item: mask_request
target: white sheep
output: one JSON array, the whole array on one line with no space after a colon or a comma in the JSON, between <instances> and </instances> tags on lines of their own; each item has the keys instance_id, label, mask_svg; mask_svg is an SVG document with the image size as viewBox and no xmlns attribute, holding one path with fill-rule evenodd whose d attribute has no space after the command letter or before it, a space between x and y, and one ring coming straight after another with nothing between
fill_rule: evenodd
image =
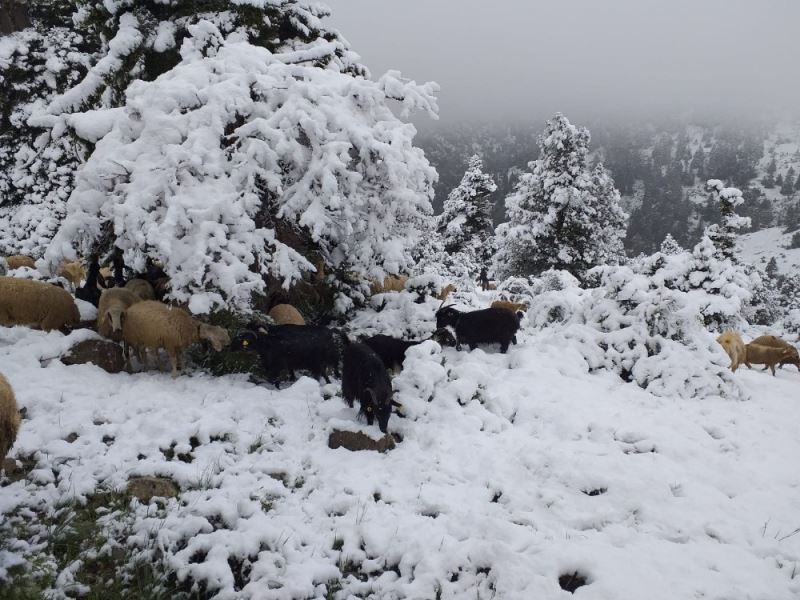
<instances>
[{"instance_id":1,"label":"white sheep","mask_svg":"<svg viewBox=\"0 0 800 600\"><path fill-rule=\"evenodd\" d=\"M97 320L97 331L101 336L119 341L122 335L122 328L123 316L129 307L141 301L141 298L130 290L123 288L110 288L105 290L101 293L98 305Z\"/></svg>"},{"instance_id":2,"label":"white sheep","mask_svg":"<svg viewBox=\"0 0 800 600\"><path fill-rule=\"evenodd\" d=\"M126 311L122 326L122 336L126 346L135 350L144 368L147 368L147 350L151 349L155 351L157 356L158 349L165 349L170 359L172 377L177 377L178 370L182 368L182 358L185 351L190 345L201 340L209 341L215 351L219 352L231 342L226 330L220 327L208 325L197 321L181 308L171 307L156 301L142 301L133 305Z\"/></svg>"},{"instance_id":3,"label":"white sheep","mask_svg":"<svg viewBox=\"0 0 800 600\"><path fill-rule=\"evenodd\" d=\"M20 423L20 418L18 408L13 390L5 377L0 373L0 462L4 459L15 442Z\"/></svg>"},{"instance_id":4,"label":"white sheep","mask_svg":"<svg viewBox=\"0 0 800 600\"><path fill-rule=\"evenodd\" d=\"M139 278L133 278L125 284L125 289L127 289L138 296L142 300L155 300L156 297L153 286L146 280Z\"/></svg>"},{"instance_id":5,"label":"white sheep","mask_svg":"<svg viewBox=\"0 0 800 600\"><path fill-rule=\"evenodd\" d=\"M63 288L43 282L9 277L0 277L0 326L26 325L48 331L76 325L80 319L79 311L71 295Z\"/></svg>"},{"instance_id":6,"label":"white sheep","mask_svg":"<svg viewBox=\"0 0 800 600\"><path fill-rule=\"evenodd\" d=\"M278 325L306 325L305 321L302 315L295 307L290 304L277 304L269 311L268 316Z\"/></svg>"}]
</instances>

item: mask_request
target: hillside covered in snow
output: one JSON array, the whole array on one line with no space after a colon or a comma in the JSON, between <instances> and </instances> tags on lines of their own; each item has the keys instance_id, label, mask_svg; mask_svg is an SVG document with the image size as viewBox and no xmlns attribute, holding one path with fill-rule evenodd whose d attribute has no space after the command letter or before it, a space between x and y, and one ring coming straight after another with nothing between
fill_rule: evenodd
<instances>
[{"instance_id":1,"label":"hillside covered in snow","mask_svg":"<svg viewBox=\"0 0 800 600\"><path fill-rule=\"evenodd\" d=\"M123 571L151 597L280 598L567 598L570 582L582 583L574 597L615 600L705 597L791 599L800 594L797 471L790 457L800 454L800 442L790 424L800 418L796 392L800 374L790 366L773 377L757 369L734 374L743 397L704 396L684 399L654 395L608 371L592 371L576 347L551 330L526 329L506 356L489 347L461 353L429 341L413 349L393 384L403 409L389 424L398 446L384 454L328 448L333 429L371 431L341 399L338 382L327 386L305 376L283 391L251 385L243 375L214 378L200 372L172 381L166 373L108 374L93 365L67 366L50 359L86 333L40 333L17 327L0 329L0 359L26 413L14 455L23 467L17 481L3 480L0 564L19 584L50 571L54 597L77 597L121 555L131 562ZM125 495L126 484L135 476L154 476L175 482L175 497L147 505ZM84 514L103 502L88 538L61 540L75 545L66 556L52 542L71 514ZM166 583L148 584L138 560L154 561L172 575ZM374 330L393 330L392 310L355 321ZM493 296L463 296L462 300L482 304ZM415 312L430 321L435 303ZM728 362L718 346L713 361Z\"/></svg>"}]
</instances>

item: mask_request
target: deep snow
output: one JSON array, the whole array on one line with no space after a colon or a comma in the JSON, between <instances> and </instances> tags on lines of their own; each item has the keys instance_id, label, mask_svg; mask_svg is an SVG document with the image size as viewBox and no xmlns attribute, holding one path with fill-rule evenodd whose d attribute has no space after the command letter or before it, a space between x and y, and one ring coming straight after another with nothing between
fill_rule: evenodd
<instances>
[{"instance_id":1,"label":"deep snow","mask_svg":"<svg viewBox=\"0 0 800 600\"><path fill-rule=\"evenodd\" d=\"M389 427L404 440L387 455L327 449L327 436L332 427L357 427L355 410L348 409L338 395L338 383L323 386L308 377L281 391L251 385L242 375L216 378L197 373L174 380L161 373L110 375L93 366L39 365L88 332L64 335L0 327L0 363L28 414L11 455L37 457L29 479L2 487L0 513L25 505L56 504L106 488L123 488L130 475L168 475L182 487L179 501L169 501L166 520L138 505L135 535L155 534L177 571L220 587L220 598L297 598L325 596L325 582L339 578L342 564L370 575L366 581L346 577L340 597L370 593L379 598L433 598L439 588L443 598L568 598L558 585L559 575L579 569L590 581L574 597L609 599L741 598L788 599L800 595L800 535L791 535L800 525L800 472L793 457L800 456L798 387L800 375L789 366L774 377L746 369L735 374L752 397L748 402L711 398L688 400L657 398L609 373L589 374L576 353L552 343L546 333L526 334L505 357L490 348L460 353L429 342L414 349L395 385L408 418L393 417ZM252 560L250 583L237 593L226 561L230 554ZM167 460L162 450L174 445L174 453L192 452L193 461ZM192 451L190 437L201 443Z\"/></svg>"}]
</instances>

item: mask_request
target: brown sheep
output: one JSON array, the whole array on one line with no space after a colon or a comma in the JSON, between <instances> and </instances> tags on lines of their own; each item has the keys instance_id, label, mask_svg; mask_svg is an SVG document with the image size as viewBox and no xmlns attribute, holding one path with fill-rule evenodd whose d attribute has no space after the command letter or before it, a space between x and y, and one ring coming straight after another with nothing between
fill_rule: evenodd
<instances>
[{"instance_id":1,"label":"brown sheep","mask_svg":"<svg viewBox=\"0 0 800 600\"><path fill-rule=\"evenodd\" d=\"M293 306L289 304L277 304L269 311L268 316L278 325L306 325L305 321L301 313Z\"/></svg>"},{"instance_id":2,"label":"brown sheep","mask_svg":"<svg viewBox=\"0 0 800 600\"><path fill-rule=\"evenodd\" d=\"M103 290L101 294L98 305L97 318L97 332L102 336L116 341L120 341L122 334L122 328L123 316L129 307L142 300L141 298L128 289L122 288L111 288Z\"/></svg>"},{"instance_id":3,"label":"brown sheep","mask_svg":"<svg viewBox=\"0 0 800 600\"><path fill-rule=\"evenodd\" d=\"M399 277L391 276L384 278L383 282L378 282L374 280L371 280L371 294L375 295L376 294L390 292L399 292L405 290L405 285L408 279L408 276L397 276Z\"/></svg>"},{"instance_id":4,"label":"brown sheep","mask_svg":"<svg viewBox=\"0 0 800 600\"><path fill-rule=\"evenodd\" d=\"M452 292L456 290L456 286L451 283L444 287L443 287L438 296L438 300L445 301Z\"/></svg>"},{"instance_id":5,"label":"brown sheep","mask_svg":"<svg viewBox=\"0 0 800 600\"><path fill-rule=\"evenodd\" d=\"M750 343L745 346L746 354L745 363L749 369L752 364L763 364L770 368L773 376L775 376L775 365L791 357L792 355L792 350L785 348L776 348Z\"/></svg>"},{"instance_id":6,"label":"brown sheep","mask_svg":"<svg viewBox=\"0 0 800 600\"><path fill-rule=\"evenodd\" d=\"M746 351L745 346L739 334L733 331L726 331L717 338L717 340L731 359L731 363L730 367L733 373L742 364L746 363Z\"/></svg>"},{"instance_id":7,"label":"brown sheep","mask_svg":"<svg viewBox=\"0 0 800 600\"><path fill-rule=\"evenodd\" d=\"M77 324L80 319L79 311L71 295L65 289L44 282L6 277L0 277L0 326L26 325L46 331L71 327Z\"/></svg>"},{"instance_id":8,"label":"brown sheep","mask_svg":"<svg viewBox=\"0 0 800 600\"><path fill-rule=\"evenodd\" d=\"M516 303L504 300L496 300L491 303L491 308L499 308L508 310L515 314L519 311L527 311L528 306L522 303Z\"/></svg>"},{"instance_id":9,"label":"brown sheep","mask_svg":"<svg viewBox=\"0 0 800 600\"><path fill-rule=\"evenodd\" d=\"M9 269L15 269L23 267L27 267L35 270L35 263L34 259L28 256L22 255L13 255L5 258Z\"/></svg>"},{"instance_id":10,"label":"brown sheep","mask_svg":"<svg viewBox=\"0 0 800 600\"><path fill-rule=\"evenodd\" d=\"M142 300L155 300L156 298L155 292L153 286L146 280L138 278L133 278L125 284L125 289L129 290L136 295Z\"/></svg>"},{"instance_id":11,"label":"brown sheep","mask_svg":"<svg viewBox=\"0 0 800 600\"><path fill-rule=\"evenodd\" d=\"M86 277L86 271L83 265L79 261L67 262L63 263L58 273L58 276L63 277L69 281L72 286L73 290L79 286Z\"/></svg>"},{"instance_id":12,"label":"brown sheep","mask_svg":"<svg viewBox=\"0 0 800 600\"><path fill-rule=\"evenodd\" d=\"M147 365L147 349L154 349L157 353L160 348L165 349L170 359L172 377L177 377L178 371L182 366L182 357L185 350L194 343L201 340L208 341L215 351L219 352L231 342L226 329L198 322L182 309L170 307L157 301L142 301L133 305L127 310L123 324L123 339L127 347L135 349L145 369Z\"/></svg>"},{"instance_id":13,"label":"brown sheep","mask_svg":"<svg viewBox=\"0 0 800 600\"><path fill-rule=\"evenodd\" d=\"M16 439L20 424L20 418L18 408L13 390L5 377L0 373L0 462L4 459L13 445Z\"/></svg>"},{"instance_id":14,"label":"brown sheep","mask_svg":"<svg viewBox=\"0 0 800 600\"><path fill-rule=\"evenodd\" d=\"M800 355L795 347L790 343L776 336L768 335L764 335L752 340L752 344L776 348L782 348L789 349L792 353L791 357L780 362L779 367L781 367L786 364L794 364L800 372ZM766 370L766 365L764 370Z\"/></svg>"}]
</instances>

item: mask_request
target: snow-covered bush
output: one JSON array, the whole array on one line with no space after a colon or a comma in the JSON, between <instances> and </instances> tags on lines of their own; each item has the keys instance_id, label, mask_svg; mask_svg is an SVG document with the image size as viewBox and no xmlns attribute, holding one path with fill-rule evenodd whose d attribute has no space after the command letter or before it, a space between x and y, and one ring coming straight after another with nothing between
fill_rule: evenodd
<instances>
[{"instance_id":1,"label":"snow-covered bush","mask_svg":"<svg viewBox=\"0 0 800 600\"><path fill-rule=\"evenodd\" d=\"M387 105L390 98L402 102L404 115L417 107L435 115L434 84L417 85L390 71L376 82L335 69L322 69L307 61L322 49L314 45L294 54L276 55L233 34L226 38L212 22L204 21L190 27L181 49L181 63L153 82L135 81L128 89L124 108L69 115L69 125L97 140L96 150L78 175L76 188L67 204L67 216L45 258L51 267L80 247L87 248L109 243L110 239L125 252L126 263L140 269L146 256L160 259L172 282L172 297L187 302L193 312L206 312L219 305L246 306L253 292L263 289L266 274L287 286L314 268L308 257L320 257L328 268L379 277L408 269L410 252L419 239L420 222L431 213L430 199L436 174L420 150L411 145L415 130L395 117ZM343 299L338 308L345 311L350 305Z\"/></svg>"},{"instance_id":2,"label":"snow-covered bush","mask_svg":"<svg viewBox=\"0 0 800 600\"><path fill-rule=\"evenodd\" d=\"M624 265L596 267L587 274L585 288L575 279L553 271L527 285L531 298L526 320L530 326L549 329L565 343L576 346L590 369L607 369L659 396L677 396L691 398L720 394L739 399L743 394L728 371L728 359L715 340L717 332L708 330L709 326L724 327L742 324L751 280L728 261L720 260L708 254L710 241L706 238L694 251L667 255L660 253Z\"/></svg>"}]
</instances>

